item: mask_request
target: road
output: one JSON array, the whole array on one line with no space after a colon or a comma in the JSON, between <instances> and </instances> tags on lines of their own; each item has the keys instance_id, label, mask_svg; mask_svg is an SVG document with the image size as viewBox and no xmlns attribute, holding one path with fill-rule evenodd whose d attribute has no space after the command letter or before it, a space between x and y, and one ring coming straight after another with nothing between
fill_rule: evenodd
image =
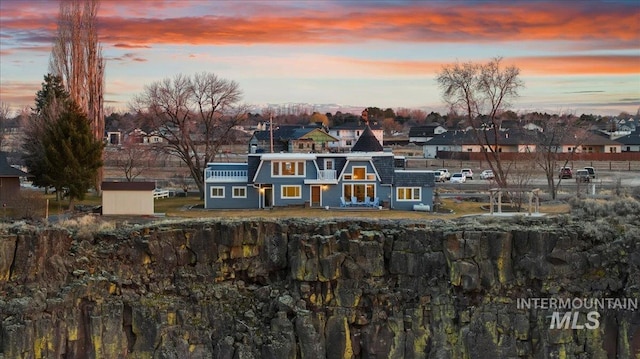
<instances>
[{"instance_id":1,"label":"road","mask_svg":"<svg viewBox=\"0 0 640 359\"><path fill-rule=\"evenodd\" d=\"M579 188L582 193L593 193L595 184L595 194L597 195L609 193L617 187L624 189L629 189L640 188L640 172L636 171L599 171L596 179L589 183L578 183L573 179L563 179L558 188L558 193L575 194ZM488 190L497 187L495 181L475 179L469 180L463 184L437 183L436 188L443 189L440 193L442 197L475 197L488 195ZM548 188L547 182L543 175L539 175L529 179L522 187L529 189L539 188L545 193ZM553 180L557 181L557 177Z\"/></svg>"}]
</instances>

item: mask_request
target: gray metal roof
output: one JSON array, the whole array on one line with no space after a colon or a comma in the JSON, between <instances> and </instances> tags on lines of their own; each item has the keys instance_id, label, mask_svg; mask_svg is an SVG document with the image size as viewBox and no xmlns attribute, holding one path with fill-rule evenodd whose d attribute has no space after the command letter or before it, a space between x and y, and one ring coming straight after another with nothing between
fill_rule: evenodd
<instances>
[{"instance_id":1,"label":"gray metal roof","mask_svg":"<svg viewBox=\"0 0 640 359\"><path fill-rule=\"evenodd\" d=\"M25 172L11 166L8 162L7 158L7 154L3 152L0 152L0 177L33 177L33 176Z\"/></svg>"},{"instance_id":2,"label":"gray metal roof","mask_svg":"<svg viewBox=\"0 0 640 359\"><path fill-rule=\"evenodd\" d=\"M422 187L424 186L431 187L435 186L435 176L433 172L415 171L409 171L399 170L395 171L394 178L394 185L397 187Z\"/></svg>"}]
</instances>

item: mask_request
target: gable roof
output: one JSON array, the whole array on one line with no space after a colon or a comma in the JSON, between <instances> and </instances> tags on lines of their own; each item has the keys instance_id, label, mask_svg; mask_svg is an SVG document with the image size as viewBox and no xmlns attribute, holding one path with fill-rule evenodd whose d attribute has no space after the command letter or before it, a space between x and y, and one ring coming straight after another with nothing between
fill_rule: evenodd
<instances>
[{"instance_id":1,"label":"gable roof","mask_svg":"<svg viewBox=\"0 0 640 359\"><path fill-rule=\"evenodd\" d=\"M33 177L33 176L25 172L15 168L11 166L8 162L6 153L0 151L0 176L5 178L10 177Z\"/></svg>"},{"instance_id":2,"label":"gable roof","mask_svg":"<svg viewBox=\"0 0 640 359\"><path fill-rule=\"evenodd\" d=\"M292 135L292 139L312 139L317 138L315 139L322 138L326 139L329 141L337 141L337 138L329 134L320 128L314 128L309 131L306 129L299 129L295 131Z\"/></svg>"},{"instance_id":3,"label":"gable roof","mask_svg":"<svg viewBox=\"0 0 640 359\"><path fill-rule=\"evenodd\" d=\"M640 131L636 131L631 133L631 134L621 137L615 140L618 142L625 145L640 145Z\"/></svg>"},{"instance_id":4,"label":"gable roof","mask_svg":"<svg viewBox=\"0 0 640 359\"><path fill-rule=\"evenodd\" d=\"M366 126L363 133L360 136L358 140L352 148L351 151L354 152L383 152L383 147L373 133L370 127Z\"/></svg>"},{"instance_id":5,"label":"gable roof","mask_svg":"<svg viewBox=\"0 0 640 359\"><path fill-rule=\"evenodd\" d=\"M419 126L414 126L410 128L409 133L409 137L430 137L435 135L435 130L439 127L441 127L441 125L437 123L430 123L425 125Z\"/></svg>"},{"instance_id":6,"label":"gable roof","mask_svg":"<svg viewBox=\"0 0 640 359\"><path fill-rule=\"evenodd\" d=\"M102 182L101 187L102 191L150 191L154 190L156 186L154 182Z\"/></svg>"}]
</instances>

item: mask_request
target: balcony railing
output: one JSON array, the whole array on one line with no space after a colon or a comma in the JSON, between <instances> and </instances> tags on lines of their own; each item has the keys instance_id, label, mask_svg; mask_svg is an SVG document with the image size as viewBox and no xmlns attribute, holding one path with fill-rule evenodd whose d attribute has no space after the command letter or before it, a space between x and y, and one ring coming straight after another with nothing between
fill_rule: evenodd
<instances>
[{"instance_id":1,"label":"balcony railing","mask_svg":"<svg viewBox=\"0 0 640 359\"><path fill-rule=\"evenodd\" d=\"M337 178L336 175L336 170L319 170L318 172L317 179L320 180L334 180Z\"/></svg>"},{"instance_id":2,"label":"balcony railing","mask_svg":"<svg viewBox=\"0 0 640 359\"><path fill-rule=\"evenodd\" d=\"M231 169L223 170L205 169L205 181L226 182L224 181L231 182L248 181L248 170L235 170Z\"/></svg>"}]
</instances>

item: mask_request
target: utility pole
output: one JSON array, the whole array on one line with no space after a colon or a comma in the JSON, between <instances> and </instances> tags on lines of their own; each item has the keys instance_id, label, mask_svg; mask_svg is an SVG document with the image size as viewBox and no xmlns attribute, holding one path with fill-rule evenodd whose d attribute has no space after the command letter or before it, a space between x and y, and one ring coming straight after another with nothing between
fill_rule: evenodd
<instances>
[{"instance_id":1,"label":"utility pole","mask_svg":"<svg viewBox=\"0 0 640 359\"><path fill-rule=\"evenodd\" d=\"M270 116L270 153L273 153L274 149L273 136L273 117L271 113Z\"/></svg>"}]
</instances>

